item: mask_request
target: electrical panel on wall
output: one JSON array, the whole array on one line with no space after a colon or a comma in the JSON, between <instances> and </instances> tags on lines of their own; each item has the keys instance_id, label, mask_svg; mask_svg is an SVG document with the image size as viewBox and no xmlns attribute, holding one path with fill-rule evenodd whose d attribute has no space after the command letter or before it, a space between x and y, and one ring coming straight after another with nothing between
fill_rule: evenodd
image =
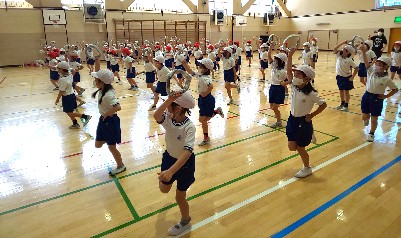
<instances>
[{"instance_id":1,"label":"electrical panel on wall","mask_svg":"<svg viewBox=\"0 0 401 238\"><path fill-rule=\"evenodd\" d=\"M263 21L263 25L267 26L268 25L272 25L274 24L274 20L275 16L274 13L264 13Z\"/></svg>"}]
</instances>

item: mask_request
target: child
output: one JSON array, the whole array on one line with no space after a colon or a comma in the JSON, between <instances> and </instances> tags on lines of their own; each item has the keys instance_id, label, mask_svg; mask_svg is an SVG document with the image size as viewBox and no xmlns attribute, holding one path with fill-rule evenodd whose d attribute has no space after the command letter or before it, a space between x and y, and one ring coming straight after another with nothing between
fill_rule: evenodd
<instances>
[{"instance_id":1,"label":"child","mask_svg":"<svg viewBox=\"0 0 401 238\"><path fill-rule=\"evenodd\" d=\"M80 125L77 122L76 117L84 119L83 126L87 125L92 116L78 113L74 113L74 111L77 107L76 101L76 97L73 91L73 79L69 72L70 68L68 63L64 61L59 63L58 62L57 67L58 73L60 74L59 85L60 90L55 102L56 106L59 102L60 98L62 98L62 103L63 111L69 116L73 123L68 129L79 129Z\"/></svg>"},{"instance_id":2,"label":"child","mask_svg":"<svg viewBox=\"0 0 401 238\"><path fill-rule=\"evenodd\" d=\"M244 48L245 48L246 56L247 61L248 59L248 65L249 63L248 67L251 67L252 51L251 40L248 40Z\"/></svg>"},{"instance_id":3,"label":"child","mask_svg":"<svg viewBox=\"0 0 401 238\"><path fill-rule=\"evenodd\" d=\"M311 40L311 42L310 49L312 53L312 57L311 66L314 70L315 69L315 65L318 59L318 52L317 39L312 37Z\"/></svg>"},{"instance_id":4,"label":"child","mask_svg":"<svg viewBox=\"0 0 401 238\"><path fill-rule=\"evenodd\" d=\"M73 88L78 94L78 96L82 96L82 94L85 90L77 85L78 82L80 82L80 75L79 71L83 69L84 68L80 63L76 62L76 60L78 56L75 52L73 52L69 54L69 64L71 72L71 73L73 76ZM78 97L76 97L76 99L79 103L77 107L79 107L87 103Z\"/></svg>"},{"instance_id":5,"label":"child","mask_svg":"<svg viewBox=\"0 0 401 238\"><path fill-rule=\"evenodd\" d=\"M234 44L237 48L236 47L237 61L237 67L238 75L242 74L241 73L241 63L242 59L241 55L243 51L244 50L240 47L239 46L239 42L237 41L235 41Z\"/></svg>"},{"instance_id":6,"label":"child","mask_svg":"<svg viewBox=\"0 0 401 238\"><path fill-rule=\"evenodd\" d=\"M173 67L174 56L172 52L172 47L169 45L168 44L165 48L164 56L165 58L165 66L169 69L171 70Z\"/></svg>"},{"instance_id":7,"label":"child","mask_svg":"<svg viewBox=\"0 0 401 238\"><path fill-rule=\"evenodd\" d=\"M217 114L224 118L224 114L220 106L215 111L215 99L211 93L213 87L212 82L210 77L210 73L213 69L213 63L211 59L205 58L198 61L198 72L193 71L185 60L183 61L183 65L188 73L194 76L198 79L198 88L199 96L198 100L199 114L199 121L202 125L203 132L204 136L203 140L197 145L202 146L210 143L210 138L208 135L208 121L212 118Z\"/></svg>"},{"instance_id":8,"label":"child","mask_svg":"<svg viewBox=\"0 0 401 238\"><path fill-rule=\"evenodd\" d=\"M303 49L304 49L301 54L301 56L297 59L301 59L301 57L303 61L302 64L310 66L312 66L313 53L310 49L310 44L309 42L305 42L303 45Z\"/></svg>"},{"instance_id":9,"label":"child","mask_svg":"<svg viewBox=\"0 0 401 238\"><path fill-rule=\"evenodd\" d=\"M118 166L112 170L108 173L113 176L120 173L125 171L126 167L122 161L121 154L117 149L116 144L121 144L121 136L120 119L116 113L116 112L121 110L121 107L117 98L114 90L111 84L114 78L113 73L106 69L102 69L97 72L93 72L91 75L95 78L96 85L98 90L92 94L92 97L95 98L97 93L100 92L98 96L98 108L101 115L98 124L96 132L96 138L95 147L100 148L106 143L115 160Z\"/></svg>"},{"instance_id":10,"label":"child","mask_svg":"<svg viewBox=\"0 0 401 238\"><path fill-rule=\"evenodd\" d=\"M392 64L390 68L391 75L391 79L393 80L395 76L395 73L397 73L400 80L401 78L401 54L400 50L401 46L401 41L396 41L394 44L393 49L391 53Z\"/></svg>"},{"instance_id":11,"label":"child","mask_svg":"<svg viewBox=\"0 0 401 238\"><path fill-rule=\"evenodd\" d=\"M154 101L152 105L150 106L149 111L155 110L156 108L157 103L159 99L159 94L161 94L161 96L166 96L168 95L166 90L167 74L171 72L170 71L164 64L165 61L163 56L158 56L153 59L153 63L156 69L156 70L158 81L155 91L154 96Z\"/></svg>"},{"instance_id":12,"label":"child","mask_svg":"<svg viewBox=\"0 0 401 238\"><path fill-rule=\"evenodd\" d=\"M135 91L139 89L138 88L136 81L134 79L136 76L136 72L135 67L133 64L134 59L131 57L130 56L131 53L129 49L128 48L124 48L121 50L122 54L123 54L125 67L127 68L126 77L126 78L130 85L130 88L127 90L131 90Z\"/></svg>"},{"instance_id":13,"label":"child","mask_svg":"<svg viewBox=\"0 0 401 238\"><path fill-rule=\"evenodd\" d=\"M224 75L225 87L229 98L229 102L226 104L228 105L232 104L234 102L232 96L231 89L233 88L237 88L238 93L240 93L240 85L238 84L234 84L236 81L237 77L235 67L235 62L233 58L231 57L232 51L233 50L229 47L225 47L222 51L219 51L219 57L222 58L223 63Z\"/></svg>"},{"instance_id":14,"label":"child","mask_svg":"<svg viewBox=\"0 0 401 238\"><path fill-rule=\"evenodd\" d=\"M111 50L110 53L110 63L111 71L113 72L114 76L116 76L120 84L122 83L120 79L119 72L119 62L120 58L119 58L116 50Z\"/></svg>"},{"instance_id":15,"label":"child","mask_svg":"<svg viewBox=\"0 0 401 238\"><path fill-rule=\"evenodd\" d=\"M168 231L170 235L178 235L190 227L191 218L189 212L189 205L186 199L186 192L195 179L194 175L195 171L195 155L193 151L196 130L195 126L186 115L187 112L190 116L190 109L194 108L196 102L188 92L174 96L169 96L167 100L155 111L154 116L155 120L165 128L166 132L166 150L163 154L161 167L161 171L158 175L160 192L164 193L168 193L171 189L173 183L177 180L176 201L179 207L181 215L181 221L177 224L171 227Z\"/></svg>"},{"instance_id":16,"label":"child","mask_svg":"<svg viewBox=\"0 0 401 238\"><path fill-rule=\"evenodd\" d=\"M284 104L285 94L285 81L287 77L287 74L285 66L288 57L285 53L280 53L275 56L274 55L274 59L270 56L274 46L272 45L268 51L268 62L272 65L271 76L272 83L269 90L269 101L270 107L274 112L277 120L271 127L275 128L282 127L281 114L279 108L280 104Z\"/></svg>"},{"instance_id":17,"label":"child","mask_svg":"<svg viewBox=\"0 0 401 238\"><path fill-rule=\"evenodd\" d=\"M95 60L92 48L90 46L87 51L87 67L88 67L90 71L89 74L91 74L94 70L94 66Z\"/></svg>"},{"instance_id":18,"label":"child","mask_svg":"<svg viewBox=\"0 0 401 238\"><path fill-rule=\"evenodd\" d=\"M156 72L155 74L156 69L153 64L149 61L149 56L143 56L144 62L144 66L145 72L144 70L146 80L147 88L150 88L153 94L155 95L155 89L154 85L155 79Z\"/></svg>"},{"instance_id":19,"label":"child","mask_svg":"<svg viewBox=\"0 0 401 238\"><path fill-rule=\"evenodd\" d=\"M350 99L350 95L349 90L352 90L354 88L353 84L353 80L358 71L358 67L351 57L355 54L355 49L350 45L345 45L341 51L337 49L348 42L346 41L334 46L333 53L337 55L336 68L336 77L337 83L340 93L341 104L335 109L347 112L349 111L348 104ZM354 68L354 72L351 71L352 68Z\"/></svg>"},{"instance_id":20,"label":"child","mask_svg":"<svg viewBox=\"0 0 401 238\"><path fill-rule=\"evenodd\" d=\"M383 56L377 59L374 64L370 63L368 58L366 54L367 47L361 44L360 48L367 71L367 88L362 98L361 106L362 112L362 119L365 126L369 126L369 119L370 117L371 125L370 132L367 139L368 142L374 142L374 133L377 127L377 122L378 118L381 114L383 107L383 100L390 97L395 94L398 90L396 86L389 76L388 74L388 70L391 65L391 58ZM392 90L386 95L384 95L386 87L388 87Z\"/></svg>"},{"instance_id":21,"label":"child","mask_svg":"<svg viewBox=\"0 0 401 238\"><path fill-rule=\"evenodd\" d=\"M59 89L58 83L59 81L59 76L60 78L56 65L57 67L58 61L54 58L56 58L56 55L52 50L49 54L49 55L51 59L48 64L47 66L50 70L50 79L51 83L56 87L52 90L54 91L58 91Z\"/></svg>"},{"instance_id":22,"label":"child","mask_svg":"<svg viewBox=\"0 0 401 238\"><path fill-rule=\"evenodd\" d=\"M309 155L305 148L307 146L311 143L313 135L313 131L312 118L321 113L327 106L327 105L323 99L319 97L317 92L313 87L311 81L315 78L315 73L311 66L301 65L298 68L292 69L292 58L296 48L292 47L288 55L288 59L286 68L287 70L287 76L288 82L285 84L291 84L291 109L286 128L286 133L288 140L288 147L290 151L298 151L303 162L304 167L299 172L295 174L295 177L300 178L306 177L312 174L312 169L309 163ZM319 105L315 111L311 112L315 103Z\"/></svg>"},{"instance_id":23,"label":"child","mask_svg":"<svg viewBox=\"0 0 401 238\"><path fill-rule=\"evenodd\" d=\"M360 62L358 70L358 75L360 78L360 82L366 86L366 81L367 73L365 65L363 59L362 51L361 50L357 50L358 55ZM373 45L373 43L371 40L367 40L363 43L368 47L366 54L368 57L370 63L374 61L376 59L376 55L375 54L371 49Z\"/></svg>"},{"instance_id":24,"label":"child","mask_svg":"<svg viewBox=\"0 0 401 238\"><path fill-rule=\"evenodd\" d=\"M268 59L267 52L266 50L267 46L264 42L262 45L261 43L259 55L260 61L260 70L262 74L262 79L259 81L264 82L265 82L265 69L269 68L268 67Z\"/></svg>"},{"instance_id":25,"label":"child","mask_svg":"<svg viewBox=\"0 0 401 238\"><path fill-rule=\"evenodd\" d=\"M105 58L106 64L106 68L110 70L111 72L111 67L110 60L111 62L110 50L107 49L105 52Z\"/></svg>"}]
</instances>

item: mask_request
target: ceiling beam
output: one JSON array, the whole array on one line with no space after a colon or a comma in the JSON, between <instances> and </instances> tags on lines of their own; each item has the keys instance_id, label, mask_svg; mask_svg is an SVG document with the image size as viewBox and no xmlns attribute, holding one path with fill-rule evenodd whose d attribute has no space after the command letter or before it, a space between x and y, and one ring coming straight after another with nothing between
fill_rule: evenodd
<instances>
[{"instance_id":1,"label":"ceiling beam","mask_svg":"<svg viewBox=\"0 0 401 238\"><path fill-rule=\"evenodd\" d=\"M238 12L234 13L237 14L241 15L245 14L246 11L254 4L256 0L249 0L244 6L240 8ZM238 1L241 3L241 1L239 0Z\"/></svg>"},{"instance_id":2,"label":"ceiling beam","mask_svg":"<svg viewBox=\"0 0 401 238\"><path fill-rule=\"evenodd\" d=\"M284 3L283 0L276 0L276 1L278 4L279 9L283 14L284 16L291 17L291 10L290 12Z\"/></svg>"},{"instance_id":3,"label":"ceiling beam","mask_svg":"<svg viewBox=\"0 0 401 238\"><path fill-rule=\"evenodd\" d=\"M126 10L129 6L135 2L135 0L126 0L122 1L116 0L105 0L105 9L108 10Z\"/></svg>"},{"instance_id":4,"label":"ceiling beam","mask_svg":"<svg viewBox=\"0 0 401 238\"><path fill-rule=\"evenodd\" d=\"M191 11L194 13L197 13L197 9L198 9L196 5L194 4L189 0L182 0L188 7L190 10Z\"/></svg>"}]
</instances>

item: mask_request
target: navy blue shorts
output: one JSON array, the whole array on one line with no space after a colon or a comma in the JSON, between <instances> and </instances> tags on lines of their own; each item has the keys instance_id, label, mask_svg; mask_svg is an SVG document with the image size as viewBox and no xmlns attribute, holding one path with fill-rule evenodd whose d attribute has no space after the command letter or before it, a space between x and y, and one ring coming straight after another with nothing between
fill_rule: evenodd
<instances>
[{"instance_id":1,"label":"navy blue shorts","mask_svg":"<svg viewBox=\"0 0 401 238\"><path fill-rule=\"evenodd\" d=\"M246 56L247 58L251 58L252 56L252 51L246 51Z\"/></svg>"},{"instance_id":2,"label":"navy blue shorts","mask_svg":"<svg viewBox=\"0 0 401 238\"><path fill-rule=\"evenodd\" d=\"M215 101L215 99L213 95L211 94L209 94L205 97L203 97L199 95L198 102L199 112L199 116L212 117L214 113Z\"/></svg>"},{"instance_id":3,"label":"navy blue shorts","mask_svg":"<svg viewBox=\"0 0 401 238\"><path fill-rule=\"evenodd\" d=\"M136 70L135 67L132 67L132 74L129 69L127 69L126 76L126 78L135 78L136 74Z\"/></svg>"},{"instance_id":4,"label":"navy blue shorts","mask_svg":"<svg viewBox=\"0 0 401 238\"><path fill-rule=\"evenodd\" d=\"M172 184L175 181L177 181L177 190L181 191L185 191L189 188L191 184L195 182L195 156L193 152L191 155L184 165L172 176L171 180L167 182L163 181L162 182L163 184L168 185ZM163 171L167 170L176 163L177 159L169 155L169 154L166 150L163 154L161 167L161 171Z\"/></svg>"},{"instance_id":5,"label":"navy blue shorts","mask_svg":"<svg viewBox=\"0 0 401 238\"><path fill-rule=\"evenodd\" d=\"M359 77L367 77L367 72L366 67L364 63L360 63L359 65L358 74Z\"/></svg>"},{"instance_id":6,"label":"navy blue shorts","mask_svg":"<svg viewBox=\"0 0 401 238\"><path fill-rule=\"evenodd\" d=\"M134 51L135 55L136 56L140 55L139 54L138 50L136 50Z\"/></svg>"},{"instance_id":7,"label":"navy blue shorts","mask_svg":"<svg viewBox=\"0 0 401 238\"><path fill-rule=\"evenodd\" d=\"M217 62L215 60L213 63L214 66L213 67L214 70L218 69L217 68Z\"/></svg>"},{"instance_id":8,"label":"navy blue shorts","mask_svg":"<svg viewBox=\"0 0 401 238\"><path fill-rule=\"evenodd\" d=\"M290 141L295 141L297 145L297 146L304 147L308 146L311 142L313 131L313 127L312 122L306 122L305 120L305 116L301 117L295 117L290 114L286 127L286 134L289 142Z\"/></svg>"},{"instance_id":9,"label":"navy blue shorts","mask_svg":"<svg viewBox=\"0 0 401 238\"><path fill-rule=\"evenodd\" d=\"M155 72L153 71L151 72L147 72L145 73L146 77L146 83L154 83L155 81Z\"/></svg>"},{"instance_id":10,"label":"navy blue shorts","mask_svg":"<svg viewBox=\"0 0 401 238\"><path fill-rule=\"evenodd\" d=\"M354 88L353 83L354 82L349 80L351 76L345 77L344 77L337 75L336 77L337 83L339 90L352 90Z\"/></svg>"},{"instance_id":11,"label":"navy blue shorts","mask_svg":"<svg viewBox=\"0 0 401 238\"><path fill-rule=\"evenodd\" d=\"M81 63L81 58L78 58L77 57L76 62Z\"/></svg>"},{"instance_id":12,"label":"navy blue shorts","mask_svg":"<svg viewBox=\"0 0 401 238\"><path fill-rule=\"evenodd\" d=\"M240 65L236 64L235 67L236 72L238 72L239 66Z\"/></svg>"},{"instance_id":13,"label":"navy blue shorts","mask_svg":"<svg viewBox=\"0 0 401 238\"><path fill-rule=\"evenodd\" d=\"M58 71L54 71L50 70L50 79L53 80L59 80L59 75Z\"/></svg>"},{"instance_id":14,"label":"navy blue shorts","mask_svg":"<svg viewBox=\"0 0 401 238\"><path fill-rule=\"evenodd\" d=\"M155 91L157 93L162 95L160 96L168 96L166 88L166 82L160 82L160 80L157 84Z\"/></svg>"},{"instance_id":15,"label":"navy blue shorts","mask_svg":"<svg viewBox=\"0 0 401 238\"><path fill-rule=\"evenodd\" d=\"M397 74L401 74L401 67L391 66L390 68L390 72L396 72Z\"/></svg>"},{"instance_id":16,"label":"navy blue shorts","mask_svg":"<svg viewBox=\"0 0 401 238\"><path fill-rule=\"evenodd\" d=\"M220 57L217 56L216 59L217 63L218 62L220 61Z\"/></svg>"},{"instance_id":17,"label":"navy blue shorts","mask_svg":"<svg viewBox=\"0 0 401 238\"><path fill-rule=\"evenodd\" d=\"M237 62L238 65L241 65L242 58L243 57L239 56Z\"/></svg>"},{"instance_id":18,"label":"navy blue shorts","mask_svg":"<svg viewBox=\"0 0 401 238\"><path fill-rule=\"evenodd\" d=\"M170 58L170 59L165 60L165 66L168 68L172 68L173 66L174 58Z\"/></svg>"},{"instance_id":19,"label":"navy blue shorts","mask_svg":"<svg viewBox=\"0 0 401 238\"><path fill-rule=\"evenodd\" d=\"M185 71L185 69L183 65L178 65L180 66L175 66L175 69L181 69ZM183 78L182 74L177 74L177 78L181 79L182 78Z\"/></svg>"},{"instance_id":20,"label":"navy blue shorts","mask_svg":"<svg viewBox=\"0 0 401 238\"><path fill-rule=\"evenodd\" d=\"M74 83L79 82L80 82L80 74L81 73L77 72L73 75L73 82L76 82Z\"/></svg>"},{"instance_id":21,"label":"navy blue shorts","mask_svg":"<svg viewBox=\"0 0 401 238\"><path fill-rule=\"evenodd\" d=\"M111 63L111 69L113 73L115 72L119 72L119 64L113 65Z\"/></svg>"},{"instance_id":22,"label":"navy blue shorts","mask_svg":"<svg viewBox=\"0 0 401 238\"><path fill-rule=\"evenodd\" d=\"M68 113L72 112L77 108L76 97L74 93L67 96L62 96L62 102L63 112Z\"/></svg>"},{"instance_id":23,"label":"navy blue shorts","mask_svg":"<svg viewBox=\"0 0 401 238\"><path fill-rule=\"evenodd\" d=\"M94 65L95 61L94 59L88 59L87 62L88 65Z\"/></svg>"},{"instance_id":24,"label":"navy blue shorts","mask_svg":"<svg viewBox=\"0 0 401 238\"><path fill-rule=\"evenodd\" d=\"M313 60L313 62L317 62L318 58L318 55L317 54L313 54L312 62Z\"/></svg>"},{"instance_id":25,"label":"navy blue shorts","mask_svg":"<svg viewBox=\"0 0 401 238\"><path fill-rule=\"evenodd\" d=\"M103 122L103 118L104 117L100 116L98 124L96 131L96 141L104 141L109 145L113 145L120 144L121 142L121 137L120 118L116 115L118 114L114 114L114 115L110 117L111 116L107 117Z\"/></svg>"},{"instance_id":26,"label":"navy blue shorts","mask_svg":"<svg viewBox=\"0 0 401 238\"><path fill-rule=\"evenodd\" d=\"M111 69L111 66L110 61L106 61L106 65L107 69Z\"/></svg>"},{"instance_id":27,"label":"navy blue shorts","mask_svg":"<svg viewBox=\"0 0 401 238\"><path fill-rule=\"evenodd\" d=\"M198 66L200 65L198 64L200 64L196 58L195 59L195 65ZM200 58L199 60L201 60Z\"/></svg>"},{"instance_id":28,"label":"navy blue shorts","mask_svg":"<svg viewBox=\"0 0 401 238\"><path fill-rule=\"evenodd\" d=\"M261 69L264 69L268 68L268 62L266 62L262 60L260 60L260 65Z\"/></svg>"},{"instance_id":29,"label":"navy blue shorts","mask_svg":"<svg viewBox=\"0 0 401 238\"><path fill-rule=\"evenodd\" d=\"M235 82L234 79L234 73L233 69L228 69L230 70L224 70L224 81L227 82Z\"/></svg>"},{"instance_id":30,"label":"navy blue shorts","mask_svg":"<svg viewBox=\"0 0 401 238\"><path fill-rule=\"evenodd\" d=\"M382 112L383 106L383 102L384 100L379 98L377 94L373 94L366 91L362 97L361 106L362 113L367 114L371 114L371 116L380 116Z\"/></svg>"},{"instance_id":31,"label":"navy blue shorts","mask_svg":"<svg viewBox=\"0 0 401 238\"><path fill-rule=\"evenodd\" d=\"M285 87L284 87L280 85L271 85L269 91L269 103L280 104L284 104L285 94Z\"/></svg>"}]
</instances>

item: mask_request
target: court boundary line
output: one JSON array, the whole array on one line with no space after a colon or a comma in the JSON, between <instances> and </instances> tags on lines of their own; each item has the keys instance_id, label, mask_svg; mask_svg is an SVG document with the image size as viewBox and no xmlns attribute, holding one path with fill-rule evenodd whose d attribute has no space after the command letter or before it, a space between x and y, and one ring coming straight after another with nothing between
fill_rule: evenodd
<instances>
[{"instance_id":1,"label":"court boundary line","mask_svg":"<svg viewBox=\"0 0 401 238\"><path fill-rule=\"evenodd\" d=\"M191 228L185 231L176 237L181 237L206 225L224 216L236 211L241 208L254 202L282 188L299 180L298 178L291 178L278 185L272 187L252 197L240 202L235 205L216 213L212 216L205 219L191 226ZM320 164L312 169L314 173L315 172L343 158L369 145L374 144L371 142L366 142L362 144L339 155L327 161ZM391 130L383 135L384 137L389 135L394 130ZM400 130L401 126L399 126L396 131Z\"/></svg>"}]
</instances>

